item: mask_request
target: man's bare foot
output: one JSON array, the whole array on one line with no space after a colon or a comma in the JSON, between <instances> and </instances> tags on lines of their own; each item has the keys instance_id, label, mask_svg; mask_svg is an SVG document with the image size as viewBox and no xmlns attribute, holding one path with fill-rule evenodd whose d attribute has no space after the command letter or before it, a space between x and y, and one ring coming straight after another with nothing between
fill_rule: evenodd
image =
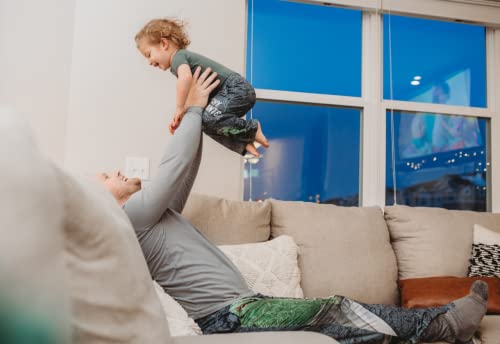
<instances>
[{"instance_id":1,"label":"man's bare foot","mask_svg":"<svg viewBox=\"0 0 500 344\"><path fill-rule=\"evenodd\" d=\"M246 151L251 154L255 156L255 157L259 157L260 155L260 154L257 150L254 144L252 143L250 143L246 145Z\"/></svg>"},{"instance_id":2,"label":"man's bare foot","mask_svg":"<svg viewBox=\"0 0 500 344\"><path fill-rule=\"evenodd\" d=\"M259 143L266 148L270 147L269 146L269 143L265 136L264 136L263 132L261 128L260 122L258 120L258 128L255 137L255 141Z\"/></svg>"}]
</instances>

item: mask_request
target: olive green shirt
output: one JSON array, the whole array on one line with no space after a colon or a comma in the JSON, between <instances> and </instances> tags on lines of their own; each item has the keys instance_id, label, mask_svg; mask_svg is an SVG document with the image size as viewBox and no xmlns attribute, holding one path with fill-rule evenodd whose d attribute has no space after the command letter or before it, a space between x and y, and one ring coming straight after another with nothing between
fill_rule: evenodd
<instances>
[{"instance_id":1,"label":"olive green shirt","mask_svg":"<svg viewBox=\"0 0 500 344\"><path fill-rule=\"evenodd\" d=\"M201 72L203 72L206 68L210 67L212 71L217 72L221 85L226 80L228 76L235 73L235 72L215 61L208 58L204 56L184 49L179 49L175 54L172 59L170 70L172 74L178 77L177 71L180 65L187 64L190 66L191 72L193 74L198 66L201 67Z\"/></svg>"}]
</instances>

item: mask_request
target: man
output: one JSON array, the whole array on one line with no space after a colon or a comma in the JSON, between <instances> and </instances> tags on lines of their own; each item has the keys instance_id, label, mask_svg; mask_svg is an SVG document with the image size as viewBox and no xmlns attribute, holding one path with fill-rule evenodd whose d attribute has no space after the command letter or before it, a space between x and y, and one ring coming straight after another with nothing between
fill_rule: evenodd
<instances>
[{"instance_id":1,"label":"man","mask_svg":"<svg viewBox=\"0 0 500 344\"><path fill-rule=\"evenodd\" d=\"M205 334L227 332L239 332L281 330L302 330L319 332L330 336L342 343L383 343L395 336L398 340L411 342L428 341L469 342L486 311L486 303L488 296L487 284L480 281L473 284L469 295L443 307L414 310L382 305L365 305L341 296L312 300L273 298L257 295L249 289L239 271L223 253L180 215L188 197L200 164L202 148L201 115L210 93L218 84L215 73L210 75L210 70L206 70L200 77L200 69L195 72L186 105L188 109L182 123L172 140L160 163L158 172L147 189L142 189L138 180L128 179L118 172L98 175L98 179L113 195L126 212L134 227L152 276L168 294L175 298L197 322Z\"/></svg>"}]
</instances>

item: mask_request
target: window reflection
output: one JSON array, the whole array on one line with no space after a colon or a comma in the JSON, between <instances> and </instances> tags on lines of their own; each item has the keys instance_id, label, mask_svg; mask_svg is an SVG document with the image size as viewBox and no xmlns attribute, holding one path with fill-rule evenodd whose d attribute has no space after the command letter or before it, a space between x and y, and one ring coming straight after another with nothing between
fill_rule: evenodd
<instances>
[{"instance_id":1,"label":"window reflection","mask_svg":"<svg viewBox=\"0 0 500 344\"><path fill-rule=\"evenodd\" d=\"M413 206L425 206L486 211L487 207L487 176L489 164L487 160L486 133L487 120L473 117L443 115L437 114L415 114L394 112L394 137L397 203ZM394 204L394 184L392 158L391 115L388 111L387 118L387 187L386 204Z\"/></svg>"},{"instance_id":2,"label":"window reflection","mask_svg":"<svg viewBox=\"0 0 500 344\"><path fill-rule=\"evenodd\" d=\"M357 206L359 202L360 110L342 109L320 106L303 105L263 102L258 102L253 109L253 117L260 121L271 146L267 151L262 146L258 149L262 156L261 158L248 157L245 161L244 175L245 189L244 199L257 201L272 198L283 200L295 200L320 203L331 203L341 205Z\"/></svg>"},{"instance_id":3,"label":"window reflection","mask_svg":"<svg viewBox=\"0 0 500 344\"><path fill-rule=\"evenodd\" d=\"M486 32L485 27L467 24L391 15L384 15L384 99L390 99L431 103L440 103L461 106L486 107ZM435 99L435 90L443 86L447 87L447 101Z\"/></svg>"}]
</instances>

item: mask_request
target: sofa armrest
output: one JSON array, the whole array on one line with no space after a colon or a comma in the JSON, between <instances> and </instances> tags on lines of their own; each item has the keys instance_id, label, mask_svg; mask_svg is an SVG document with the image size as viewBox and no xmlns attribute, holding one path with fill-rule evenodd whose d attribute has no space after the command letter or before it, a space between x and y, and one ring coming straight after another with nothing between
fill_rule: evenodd
<instances>
[{"instance_id":1,"label":"sofa armrest","mask_svg":"<svg viewBox=\"0 0 500 344\"><path fill-rule=\"evenodd\" d=\"M335 344L339 342L327 336L319 333L298 331L296 332L270 332L248 333L224 334L205 335L201 336L177 337L173 337L173 344L253 344L257 343L262 344L301 344L305 343L310 344Z\"/></svg>"},{"instance_id":2,"label":"sofa armrest","mask_svg":"<svg viewBox=\"0 0 500 344\"><path fill-rule=\"evenodd\" d=\"M486 315L483 319L480 325L479 331L481 340L483 344L491 344L500 343L500 315Z\"/></svg>"}]
</instances>

